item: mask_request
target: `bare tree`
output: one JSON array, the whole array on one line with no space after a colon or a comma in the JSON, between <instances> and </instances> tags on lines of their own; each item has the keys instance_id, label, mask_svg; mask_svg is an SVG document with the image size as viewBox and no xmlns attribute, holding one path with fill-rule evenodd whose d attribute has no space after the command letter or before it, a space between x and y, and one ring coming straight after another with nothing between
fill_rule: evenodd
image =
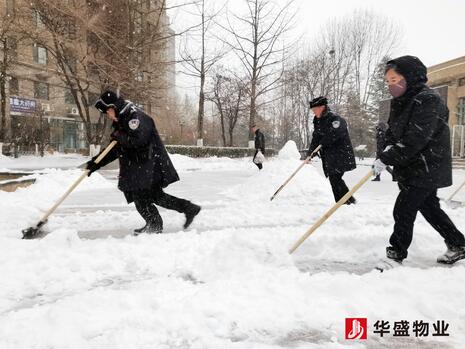
<instances>
[{"instance_id":1,"label":"bare tree","mask_svg":"<svg viewBox=\"0 0 465 349\"><path fill-rule=\"evenodd\" d=\"M90 107L94 103L93 96L107 87L118 87L126 97L131 99L139 105L152 108L150 101L159 101L159 106L168 104L166 91L169 87L165 79L168 66L175 64L165 55L167 42L174 34L168 28L165 1L120 0L84 1L72 0L65 3L58 0L30 0L30 9L42 23L41 27L29 32L32 39L46 48L52 57L61 78L73 97L79 115L84 124L87 142L101 144L107 120L101 114L95 124Z\"/></svg>"},{"instance_id":2,"label":"bare tree","mask_svg":"<svg viewBox=\"0 0 465 349\"><path fill-rule=\"evenodd\" d=\"M6 90L8 82L15 78L11 73L17 60L17 48L19 43L26 38L17 30L18 26L23 25L26 15L22 3L16 4L12 2L6 2L6 6L1 8L0 9L0 95L0 113L1 117L0 124L0 142L4 142L7 137L7 120L6 116L7 102L7 90ZM10 88L11 90L12 82L10 84Z\"/></svg>"},{"instance_id":3,"label":"bare tree","mask_svg":"<svg viewBox=\"0 0 465 349\"><path fill-rule=\"evenodd\" d=\"M280 108L274 110L280 116L276 126L281 128L278 133L279 142L284 142L289 139L293 139L301 145L305 146L305 137L309 134L308 101L320 95L326 96L333 107L347 118L354 145L365 144L370 148L374 145L373 129L377 118L377 103L385 91L383 84L383 63L399 41L398 31L392 22L371 12L355 12L352 16L329 20L317 35L313 45L287 64L283 80L284 86L281 90L281 95L286 96L279 103Z\"/></svg>"},{"instance_id":4,"label":"bare tree","mask_svg":"<svg viewBox=\"0 0 465 349\"><path fill-rule=\"evenodd\" d=\"M188 31L185 37L185 45L180 51L180 55L183 65L187 71L183 72L200 80L198 103L197 132L197 146L203 146L204 121L205 109L205 86L207 75L214 65L224 56L224 52L223 48L215 48L207 50L207 39L215 18L222 10L210 13L207 13L205 6L205 0L200 0L200 2L195 4L196 8L196 13L190 14L200 18L199 32L194 30ZM195 42L197 34L200 36L200 52L195 52L194 46L191 41L193 37Z\"/></svg>"},{"instance_id":5,"label":"bare tree","mask_svg":"<svg viewBox=\"0 0 465 349\"><path fill-rule=\"evenodd\" d=\"M279 8L271 0L244 0L248 10L244 15L233 14L232 19L228 17L228 26L222 26L232 37L232 39L227 38L223 41L233 50L241 62L248 80L248 93L250 101L249 109L249 145L250 147L254 136L251 127L255 124L258 106L258 99L277 87L283 73L281 65L282 60L290 46L284 43L285 36L293 24L295 13L291 11L293 0L288 1Z\"/></svg>"},{"instance_id":6,"label":"bare tree","mask_svg":"<svg viewBox=\"0 0 465 349\"><path fill-rule=\"evenodd\" d=\"M373 86L372 82L375 77L378 65L382 61L383 57L389 56L395 47L399 44L400 32L392 20L369 11L357 11L349 18L345 18L351 30L348 33L354 60L354 68L355 90L359 98L362 108L366 109L369 102L370 94L370 90Z\"/></svg>"},{"instance_id":7,"label":"bare tree","mask_svg":"<svg viewBox=\"0 0 465 349\"><path fill-rule=\"evenodd\" d=\"M217 110L220 118L221 131L223 146L234 146L234 131L237 124L243 113L247 109L244 105L244 101L246 93L246 89L242 80L231 74L222 74L218 72L213 79L211 96L210 98L215 104ZM229 137L229 143L226 139L226 131ZM219 69L219 71L224 71L224 69Z\"/></svg>"}]
</instances>

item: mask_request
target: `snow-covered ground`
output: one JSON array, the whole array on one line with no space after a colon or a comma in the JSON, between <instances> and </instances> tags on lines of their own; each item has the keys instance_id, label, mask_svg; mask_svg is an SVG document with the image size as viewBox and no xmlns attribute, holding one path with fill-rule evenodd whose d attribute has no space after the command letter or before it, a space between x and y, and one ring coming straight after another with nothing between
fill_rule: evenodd
<instances>
[{"instance_id":1,"label":"snow-covered ground","mask_svg":"<svg viewBox=\"0 0 465 349\"><path fill-rule=\"evenodd\" d=\"M81 173L76 167L87 159L80 156L56 156L43 158L0 158L0 169L38 170L36 184L12 193L0 192L0 348L77 348L139 349L144 348L272 349L279 348L463 348L465 339L465 262L449 267L436 265L436 257L446 249L440 237L419 215L415 228L414 240L404 267L382 273L372 270L382 256L393 226L392 207L398 190L386 172L380 182L369 182L356 193L357 205L343 206L292 255L287 252L297 239L334 204L329 184L322 174L320 162L306 166L271 203L270 196L300 163L295 145L289 144L278 157L267 162L260 173L250 159L221 158L193 159L177 155L171 156L182 180L166 189L168 193L193 200L204 208L188 231L181 230L185 218L179 213L161 209L166 234L131 236L131 230L144 224L133 205L128 205L116 187L117 170L101 170L84 181L49 220L47 228L51 233L39 240L21 240L21 229L35 225L40 217ZM444 319L449 325L449 337L432 337L432 327L428 337L416 338L410 327L410 337L392 337L393 323L401 320L434 322ZM350 341L344 339L344 324L347 317L368 317L368 340ZM460 229L465 232L465 208L445 208ZM344 176L351 187L370 170L365 164ZM391 333L382 338L373 332L375 320L391 321ZM440 197L447 197L465 178L465 171L454 171L454 186L440 191ZM465 201L465 190L455 199Z\"/></svg>"}]
</instances>

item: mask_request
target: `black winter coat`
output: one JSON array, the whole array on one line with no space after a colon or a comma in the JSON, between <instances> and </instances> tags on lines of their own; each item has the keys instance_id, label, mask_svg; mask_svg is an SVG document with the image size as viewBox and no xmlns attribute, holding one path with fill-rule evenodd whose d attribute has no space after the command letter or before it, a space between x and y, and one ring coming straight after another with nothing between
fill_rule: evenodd
<instances>
[{"instance_id":1,"label":"black winter coat","mask_svg":"<svg viewBox=\"0 0 465 349\"><path fill-rule=\"evenodd\" d=\"M389 126L386 135L386 146L393 146L379 155L383 163L394 166L393 173L400 183L418 187L433 187L438 188L451 186L452 180L450 135L448 123L448 109L438 94L424 84L414 93L399 102L393 99L391 105L391 114L388 122Z\"/></svg>"},{"instance_id":2,"label":"black winter coat","mask_svg":"<svg viewBox=\"0 0 465 349\"><path fill-rule=\"evenodd\" d=\"M149 191L155 188L166 187L170 184L179 180L179 177L161 140L152 118L136 107L129 102L129 103L118 116L118 122L113 123L113 131L112 136L118 143L108 154L98 166L102 167L118 158L120 163L120 168L118 188L123 191L128 202L133 202L133 192Z\"/></svg>"},{"instance_id":3,"label":"black winter coat","mask_svg":"<svg viewBox=\"0 0 465 349\"><path fill-rule=\"evenodd\" d=\"M383 152L386 147L386 131L380 128L377 128L376 133L376 139L377 145L376 156L377 160L379 158L381 153Z\"/></svg>"},{"instance_id":4,"label":"black winter coat","mask_svg":"<svg viewBox=\"0 0 465 349\"><path fill-rule=\"evenodd\" d=\"M349 135L346 121L341 117L332 111L327 106L321 118L313 118L314 129L311 144L307 156L309 156L318 145L322 145L320 152L323 164L323 169L326 177L335 174L341 174L347 171L350 171L356 168L354 152Z\"/></svg>"},{"instance_id":5,"label":"black winter coat","mask_svg":"<svg viewBox=\"0 0 465 349\"><path fill-rule=\"evenodd\" d=\"M258 129L257 129L255 133L255 139L254 137L255 144L255 148L257 151L260 150L264 156L265 154L265 138L263 133Z\"/></svg>"}]
</instances>

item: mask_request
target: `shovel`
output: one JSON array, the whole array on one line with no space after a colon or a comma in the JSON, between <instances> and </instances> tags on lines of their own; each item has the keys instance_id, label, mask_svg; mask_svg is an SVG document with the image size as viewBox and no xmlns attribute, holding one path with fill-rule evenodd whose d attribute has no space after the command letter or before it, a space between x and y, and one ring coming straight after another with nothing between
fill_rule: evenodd
<instances>
[{"instance_id":1,"label":"shovel","mask_svg":"<svg viewBox=\"0 0 465 349\"><path fill-rule=\"evenodd\" d=\"M356 191L370 179L374 174L372 170L371 170L348 192L332 207L311 227L307 231L292 247L289 251L289 254L292 254L303 242L323 224L330 216L350 198Z\"/></svg>"},{"instance_id":2,"label":"shovel","mask_svg":"<svg viewBox=\"0 0 465 349\"><path fill-rule=\"evenodd\" d=\"M23 235L22 239L33 239L43 234L43 231L41 231L42 226L46 224L48 218L56 209L69 195L78 185L82 180L88 176L89 170L85 170L82 174L72 185L62 196L55 204L52 208L49 209L35 227L32 227L22 230ZM94 162L98 164L108 153L115 146L117 142L113 140L96 159Z\"/></svg>"},{"instance_id":3,"label":"shovel","mask_svg":"<svg viewBox=\"0 0 465 349\"><path fill-rule=\"evenodd\" d=\"M272 196L270 199L271 202L277 195L290 181L301 169L303 166L311 162L312 156L312 155L316 153L320 150L322 146L320 144L303 162L294 172L278 189Z\"/></svg>"},{"instance_id":4,"label":"shovel","mask_svg":"<svg viewBox=\"0 0 465 349\"><path fill-rule=\"evenodd\" d=\"M465 205L463 203L459 201L452 200L452 199L465 185L465 180L450 196L450 197L445 200L445 203L451 207L452 208L457 208Z\"/></svg>"}]
</instances>

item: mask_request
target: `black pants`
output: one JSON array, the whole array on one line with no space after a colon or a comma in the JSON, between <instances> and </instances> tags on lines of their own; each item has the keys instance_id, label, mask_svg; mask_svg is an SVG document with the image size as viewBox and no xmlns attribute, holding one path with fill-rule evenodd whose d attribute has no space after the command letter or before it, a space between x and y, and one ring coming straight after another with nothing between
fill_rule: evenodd
<instances>
[{"instance_id":1,"label":"black pants","mask_svg":"<svg viewBox=\"0 0 465 349\"><path fill-rule=\"evenodd\" d=\"M144 219L148 225L157 229L162 230L163 228L163 221L155 204L168 209L183 213L193 204L189 201L175 197L165 193L162 188L156 188L156 189L134 193L134 202L137 210Z\"/></svg>"},{"instance_id":2,"label":"black pants","mask_svg":"<svg viewBox=\"0 0 465 349\"><path fill-rule=\"evenodd\" d=\"M390 238L390 243L393 249L402 259L407 257L407 252L412 240L414 223L418 211L423 215L426 220L444 239L446 243L452 246L465 246L465 239L462 233L458 230L445 212L440 208L440 204L437 195L437 188L421 188L403 185L399 184L400 191L395 204L393 213L395 222L394 231Z\"/></svg>"},{"instance_id":3,"label":"black pants","mask_svg":"<svg viewBox=\"0 0 465 349\"><path fill-rule=\"evenodd\" d=\"M329 179L332 189L335 200L337 203L349 190L342 177L344 173L335 173L329 175ZM352 203L356 200L352 197L350 197L347 201L348 203Z\"/></svg>"},{"instance_id":4,"label":"black pants","mask_svg":"<svg viewBox=\"0 0 465 349\"><path fill-rule=\"evenodd\" d=\"M263 167L263 164L262 163L258 163L258 164L254 162L254 163L259 169L260 171ZM253 160L254 161L257 154L259 150L256 150L254 155Z\"/></svg>"}]
</instances>

